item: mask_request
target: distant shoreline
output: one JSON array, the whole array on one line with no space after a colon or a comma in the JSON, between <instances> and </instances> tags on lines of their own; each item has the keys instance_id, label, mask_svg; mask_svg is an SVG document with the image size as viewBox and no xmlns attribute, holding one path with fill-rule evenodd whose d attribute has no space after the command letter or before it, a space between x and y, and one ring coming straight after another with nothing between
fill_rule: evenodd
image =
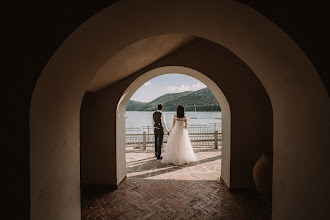
<instances>
[{"instance_id":1,"label":"distant shoreline","mask_svg":"<svg viewBox=\"0 0 330 220\"><path fill-rule=\"evenodd\" d=\"M214 126L214 124L221 123L222 113L218 111L219 112L207 112L203 111L205 112L185 112L185 115L189 118L188 123L189 127L191 125L210 125ZM152 124L152 115L155 111L126 111L125 116L125 123L126 127L138 127L151 126ZM176 111L165 111L166 120L166 124L169 129L172 125L172 119L175 114L176 116Z\"/></svg>"}]
</instances>

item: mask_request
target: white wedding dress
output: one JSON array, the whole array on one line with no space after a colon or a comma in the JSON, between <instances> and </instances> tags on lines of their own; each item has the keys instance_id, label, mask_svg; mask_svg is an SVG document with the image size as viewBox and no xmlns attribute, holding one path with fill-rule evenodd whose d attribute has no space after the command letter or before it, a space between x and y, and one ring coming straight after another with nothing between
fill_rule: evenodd
<instances>
[{"instance_id":1,"label":"white wedding dress","mask_svg":"<svg viewBox=\"0 0 330 220\"><path fill-rule=\"evenodd\" d=\"M175 123L171 130L165 150L161 163L179 165L188 164L192 162L197 161L197 157L195 155L190 141L188 132L186 128L185 127L185 123L187 123L187 118L178 118L174 116Z\"/></svg>"}]
</instances>

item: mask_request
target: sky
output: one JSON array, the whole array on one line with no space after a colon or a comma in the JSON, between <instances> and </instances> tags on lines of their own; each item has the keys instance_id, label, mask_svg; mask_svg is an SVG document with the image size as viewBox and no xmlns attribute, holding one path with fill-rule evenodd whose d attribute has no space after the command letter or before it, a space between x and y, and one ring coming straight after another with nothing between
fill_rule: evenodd
<instances>
[{"instance_id":1,"label":"sky","mask_svg":"<svg viewBox=\"0 0 330 220\"><path fill-rule=\"evenodd\" d=\"M194 78L186 75L180 74L166 74L154 78L147 82L143 85L135 92L131 98L133 100L143 102L149 102L167 93L175 93L187 91L195 91L206 87L206 85Z\"/></svg>"}]
</instances>

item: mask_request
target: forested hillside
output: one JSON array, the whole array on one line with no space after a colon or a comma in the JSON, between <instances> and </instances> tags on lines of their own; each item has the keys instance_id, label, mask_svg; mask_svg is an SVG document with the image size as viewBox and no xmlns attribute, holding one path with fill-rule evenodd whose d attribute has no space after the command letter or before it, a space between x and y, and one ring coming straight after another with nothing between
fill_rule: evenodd
<instances>
[{"instance_id":1,"label":"forested hillside","mask_svg":"<svg viewBox=\"0 0 330 220\"><path fill-rule=\"evenodd\" d=\"M185 107L185 111L194 111L194 105L196 105L196 111L220 111L220 107L214 95L208 88L204 88L196 91L189 91L178 93L172 93L166 94L157 98L150 102L146 103L130 100L127 107L126 111L154 111L157 109L157 105L160 103L164 105L164 111L176 111L177 105L181 105Z\"/></svg>"},{"instance_id":2,"label":"forested hillside","mask_svg":"<svg viewBox=\"0 0 330 220\"><path fill-rule=\"evenodd\" d=\"M138 111L138 109L139 109L145 105L147 103L131 100L130 100L127 105L126 111Z\"/></svg>"}]
</instances>

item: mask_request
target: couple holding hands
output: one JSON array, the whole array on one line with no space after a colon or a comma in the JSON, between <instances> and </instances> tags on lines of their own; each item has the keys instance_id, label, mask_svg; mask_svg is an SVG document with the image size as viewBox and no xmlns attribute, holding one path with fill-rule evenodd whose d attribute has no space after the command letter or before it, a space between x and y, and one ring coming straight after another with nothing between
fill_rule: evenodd
<instances>
[{"instance_id":1,"label":"couple holding hands","mask_svg":"<svg viewBox=\"0 0 330 220\"><path fill-rule=\"evenodd\" d=\"M197 161L197 157L195 155L189 138L188 129L188 119L184 112L184 107L180 105L177 108L177 114L173 118L172 128L169 132L166 125L165 116L163 112L164 108L162 104L157 105L158 110L153 113L152 123L154 131L155 141L155 155L157 159L161 159L161 163L179 165L188 164L192 162ZM164 132L165 130L168 134L168 139L165 151L163 156L161 156L161 152L163 140Z\"/></svg>"}]
</instances>

